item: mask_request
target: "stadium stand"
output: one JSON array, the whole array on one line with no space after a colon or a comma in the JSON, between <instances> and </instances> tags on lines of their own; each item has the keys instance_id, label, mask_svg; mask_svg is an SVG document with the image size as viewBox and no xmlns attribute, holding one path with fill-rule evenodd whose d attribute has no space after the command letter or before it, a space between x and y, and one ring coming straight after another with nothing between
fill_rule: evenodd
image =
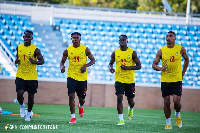
<instances>
[{"instance_id":1,"label":"stadium stand","mask_svg":"<svg viewBox=\"0 0 200 133\"><path fill-rule=\"evenodd\" d=\"M137 51L137 52L142 64L142 69L136 72L136 83L141 83L160 84L160 72L153 71L151 66L154 58L158 49L165 45L165 36L168 31L172 30L176 33L177 37L176 43L184 46L187 50L188 54L190 58L190 64L185 77L183 81L183 85L190 86L200 86L200 51L199 53L200 45L200 26L177 25L145 23L120 22L88 20L79 19L75 19L53 18L52 29L61 31L63 39L63 43L71 44L71 38L70 34L75 31L79 31L82 35L81 43L88 46L90 48L96 59L96 64L92 66L88 69L89 76L89 80L106 81L114 81L114 75L109 72L107 66L109 62L111 53L116 49L119 48L118 39L119 35L124 34L128 35L129 42L129 46ZM18 44L23 43L22 37L24 30L29 29L33 31L35 27L32 27L30 19L26 16L0 14L0 27L1 25L0 33L1 35L0 40L4 43L11 53L15 56L16 52L15 48ZM33 43L37 45L41 50L45 58L45 65L38 67L38 76L46 78L66 78L66 76L60 73L59 66L60 60L54 59L51 54L48 53L50 47L42 43L42 39L34 32L34 38ZM5 68L2 68L4 72Z\"/></svg>"},{"instance_id":2,"label":"stadium stand","mask_svg":"<svg viewBox=\"0 0 200 133\"><path fill-rule=\"evenodd\" d=\"M156 53L158 49L165 45L165 36L169 30L173 30L177 35L177 39L176 43L184 46L187 50L188 54L190 58L190 65L186 74L188 77L183 80L183 85L194 86L192 85L199 86L199 78L200 64L196 62L198 62L200 58L199 55L200 41L199 43L200 35L200 27L198 26L177 25L157 24L132 23L128 23L105 21L96 21L76 19L71 19L53 18L53 27L58 27L62 33L63 38L63 42L67 42L70 43L70 33L76 31L82 33L82 43L87 45L95 55L97 60L96 65L91 67L92 71L98 71L96 74L101 76L95 76L95 80L114 80L113 75L111 75L107 68L104 68L105 64L109 63L110 56L113 51L119 47L118 43L118 39L119 35L124 34L128 35L129 42L129 46L136 50L141 61L142 65L142 70L136 72L136 82L141 83L153 83L157 84L160 83L160 72L153 72L151 66Z\"/></svg>"}]
</instances>

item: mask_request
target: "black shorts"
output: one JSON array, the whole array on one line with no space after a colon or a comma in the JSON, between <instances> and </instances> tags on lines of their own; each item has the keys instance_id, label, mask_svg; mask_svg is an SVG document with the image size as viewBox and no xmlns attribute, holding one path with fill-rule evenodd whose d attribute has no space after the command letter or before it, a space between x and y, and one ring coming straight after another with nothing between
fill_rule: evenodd
<instances>
[{"instance_id":1,"label":"black shorts","mask_svg":"<svg viewBox=\"0 0 200 133\"><path fill-rule=\"evenodd\" d=\"M24 90L24 92L27 91L29 93L33 94L37 93L38 83L38 81L36 80L25 80L20 78L16 78L15 82L16 86L16 92L20 90Z\"/></svg>"},{"instance_id":2,"label":"black shorts","mask_svg":"<svg viewBox=\"0 0 200 133\"><path fill-rule=\"evenodd\" d=\"M127 83L115 82L115 93L116 95L123 94L124 94L125 91L125 96L127 96L129 98L134 98L135 96L135 83L131 83L129 84Z\"/></svg>"},{"instance_id":3,"label":"black shorts","mask_svg":"<svg viewBox=\"0 0 200 133\"><path fill-rule=\"evenodd\" d=\"M161 82L161 85L162 97L165 97L173 94L179 96L183 95L182 94L182 81L177 81L179 82L173 82L169 83L165 82Z\"/></svg>"},{"instance_id":4,"label":"black shorts","mask_svg":"<svg viewBox=\"0 0 200 133\"><path fill-rule=\"evenodd\" d=\"M85 81L78 81L72 78L68 77L67 80L68 95L72 93L75 93L76 92L78 96L84 99L85 99L87 88L87 80Z\"/></svg>"}]
</instances>

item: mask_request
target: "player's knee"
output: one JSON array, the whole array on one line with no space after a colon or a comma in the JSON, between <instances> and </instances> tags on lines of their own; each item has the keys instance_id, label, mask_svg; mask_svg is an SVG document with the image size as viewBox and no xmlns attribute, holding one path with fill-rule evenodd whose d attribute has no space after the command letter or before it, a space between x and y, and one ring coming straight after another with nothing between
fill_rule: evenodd
<instances>
[{"instance_id":1,"label":"player's knee","mask_svg":"<svg viewBox=\"0 0 200 133\"><path fill-rule=\"evenodd\" d=\"M17 98L18 102L20 102L24 100L23 93L25 92L22 90L18 91L17 92Z\"/></svg>"},{"instance_id":2,"label":"player's knee","mask_svg":"<svg viewBox=\"0 0 200 133\"><path fill-rule=\"evenodd\" d=\"M34 94L28 94L28 98L30 99L34 99Z\"/></svg>"},{"instance_id":3,"label":"player's knee","mask_svg":"<svg viewBox=\"0 0 200 133\"><path fill-rule=\"evenodd\" d=\"M174 101L174 105L177 106L181 105L180 104L180 102L178 101Z\"/></svg>"},{"instance_id":4,"label":"player's knee","mask_svg":"<svg viewBox=\"0 0 200 133\"><path fill-rule=\"evenodd\" d=\"M23 97L24 91L23 90L19 90L18 92L17 90L17 96L22 97Z\"/></svg>"},{"instance_id":5,"label":"player's knee","mask_svg":"<svg viewBox=\"0 0 200 133\"><path fill-rule=\"evenodd\" d=\"M69 98L70 100L74 100L75 99L75 95L76 94L73 93L69 94Z\"/></svg>"},{"instance_id":6,"label":"player's knee","mask_svg":"<svg viewBox=\"0 0 200 133\"><path fill-rule=\"evenodd\" d=\"M117 101L118 103L122 103L123 97L123 95L118 95L117 97Z\"/></svg>"},{"instance_id":7,"label":"player's knee","mask_svg":"<svg viewBox=\"0 0 200 133\"><path fill-rule=\"evenodd\" d=\"M28 94L28 104L30 105L34 104L34 94Z\"/></svg>"},{"instance_id":8,"label":"player's knee","mask_svg":"<svg viewBox=\"0 0 200 133\"><path fill-rule=\"evenodd\" d=\"M164 100L164 105L166 106L170 106L170 100Z\"/></svg>"},{"instance_id":9,"label":"player's knee","mask_svg":"<svg viewBox=\"0 0 200 133\"><path fill-rule=\"evenodd\" d=\"M81 103L85 103L85 99L80 97L79 98L79 102Z\"/></svg>"}]
</instances>

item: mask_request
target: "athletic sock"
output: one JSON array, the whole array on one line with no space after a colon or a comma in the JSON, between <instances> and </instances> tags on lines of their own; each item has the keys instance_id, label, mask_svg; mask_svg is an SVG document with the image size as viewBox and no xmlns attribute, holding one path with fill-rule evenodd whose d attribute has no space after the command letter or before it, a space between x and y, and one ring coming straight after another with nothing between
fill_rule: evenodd
<instances>
[{"instance_id":1,"label":"athletic sock","mask_svg":"<svg viewBox=\"0 0 200 133\"><path fill-rule=\"evenodd\" d=\"M167 118L169 119L166 119L166 125L171 125L171 118Z\"/></svg>"},{"instance_id":2,"label":"athletic sock","mask_svg":"<svg viewBox=\"0 0 200 133\"><path fill-rule=\"evenodd\" d=\"M25 104L23 103L24 104L20 105L21 108L25 108Z\"/></svg>"},{"instance_id":3,"label":"athletic sock","mask_svg":"<svg viewBox=\"0 0 200 133\"><path fill-rule=\"evenodd\" d=\"M71 117L74 118L75 118L75 114L71 114Z\"/></svg>"},{"instance_id":4,"label":"athletic sock","mask_svg":"<svg viewBox=\"0 0 200 133\"><path fill-rule=\"evenodd\" d=\"M176 112L175 110L175 116L178 117L180 116L180 112Z\"/></svg>"},{"instance_id":5,"label":"athletic sock","mask_svg":"<svg viewBox=\"0 0 200 133\"><path fill-rule=\"evenodd\" d=\"M123 118L123 114L118 114L120 120L125 120Z\"/></svg>"}]
</instances>

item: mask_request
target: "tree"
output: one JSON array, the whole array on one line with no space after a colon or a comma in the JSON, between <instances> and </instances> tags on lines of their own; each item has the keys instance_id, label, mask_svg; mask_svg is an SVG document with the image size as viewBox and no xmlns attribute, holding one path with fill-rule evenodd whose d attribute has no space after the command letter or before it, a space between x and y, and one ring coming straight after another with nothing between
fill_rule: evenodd
<instances>
[{"instance_id":1,"label":"tree","mask_svg":"<svg viewBox=\"0 0 200 133\"><path fill-rule=\"evenodd\" d=\"M159 11L163 12L164 11L164 7L162 3L162 0L140 0L138 1L139 7L138 5L137 10L148 11ZM168 0L168 2L172 8L172 10L173 12L186 13L187 5L187 0ZM200 4L199 0L191 0L191 5L190 12L193 13L200 13Z\"/></svg>"},{"instance_id":2,"label":"tree","mask_svg":"<svg viewBox=\"0 0 200 133\"><path fill-rule=\"evenodd\" d=\"M114 8L123 9L129 9L136 10L136 9L138 5L138 4L137 0L115 0L111 2L114 4L112 4Z\"/></svg>"}]
</instances>

